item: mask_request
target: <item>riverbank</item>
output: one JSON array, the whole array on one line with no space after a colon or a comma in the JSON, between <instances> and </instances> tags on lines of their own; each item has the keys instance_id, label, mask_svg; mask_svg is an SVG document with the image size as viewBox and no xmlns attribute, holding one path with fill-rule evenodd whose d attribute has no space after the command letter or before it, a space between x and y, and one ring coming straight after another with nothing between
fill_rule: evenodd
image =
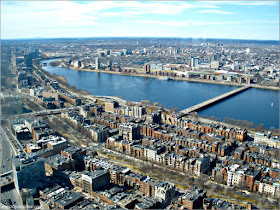
<instances>
[{"instance_id":1,"label":"riverbank","mask_svg":"<svg viewBox=\"0 0 280 210\"><path fill-rule=\"evenodd\" d=\"M89 92L85 90L78 89L77 87L70 84L68 82L66 78L67 77L56 75L57 74L52 74L46 71L42 68L42 66L37 63L32 66L37 68L34 68L38 70L42 73L48 78L51 79L56 80L61 86L62 87L69 91L73 92L72 93L85 95L89 95Z\"/></svg>"},{"instance_id":2,"label":"riverbank","mask_svg":"<svg viewBox=\"0 0 280 210\"><path fill-rule=\"evenodd\" d=\"M77 71L94 72L102 73L115 74L129 76L143 77L150 78L158 79L162 77L163 76L146 75L148 74L138 73L119 72L113 71L109 71L98 69L99 70L93 69L84 69L72 67L67 66L62 68L66 68ZM219 85L236 86L240 87L241 86L246 86L249 84L243 84L217 81L206 80L200 79L179 78L175 77L169 77L173 80L180 81L195 82L200 83L215 84ZM267 89L271 90L280 91L280 87L264 86L255 84L251 84L252 87L260 89Z\"/></svg>"},{"instance_id":3,"label":"riverbank","mask_svg":"<svg viewBox=\"0 0 280 210\"><path fill-rule=\"evenodd\" d=\"M280 91L280 87L278 87L264 86L255 84L253 85L252 86L252 87L262 89L267 89L271 90Z\"/></svg>"},{"instance_id":4,"label":"riverbank","mask_svg":"<svg viewBox=\"0 0 280 210\"><path fill-rule=\"evenodd\" d=\"M209 124L213 124L220 125L228 127L236 128L236 129L240 128L244 128L247 129L248 133L252 137L258 132L264 131L265 132L269 131L269 129L267 129L263 128L261 131L256 128L252 128L244 126L240 126L223 122L223 121L216 120L212 120L201 116L198 116L197 118L189 116L188 117L188 118L193 120L197 120L204 123ZM275 135L279 136L279 132L277 131L280 129L276 129L276 131L274 131L273 130L272 135L276 136Z\"/></svg>"},{"instance_id":5,"label":"riverbank","mask_svg":"<svg viewBox=\"0 0 280 210\"><path fill-rule=\"evenodd\" d=\"M248 117L248 121L253 122L253 127L254 128L245 126L248 129L254 131L252 132L256 131L255 128L262 122L257 123L249 118ZM60 71L64 72L64 75L67 75L72 74L77 75L74 71L66 70L68 69L64 68ZM99 70L84 69L79 71L87 72L85 71L91 72L102 73L107 71ZM218 121L212 120L213 123L223 123L224 117L221 117L221 120L217 120ZM218 116L215 118L219 119L219 115L215 115L215 113L207 114L207 113L204 115L211 116ZM124 73L118 72L107 72L113 74L124 75ZM130 78L126 79L127 78L123 78L123 81L128 81L128 84L131 79L135 82L134 79ZM230 116L227 115L225 116L233 119L242 119L234 116ZM266 130L267 129L274 126L276 128L278 128L279 127L274 125L273 125L266 126ZM231 125L238 127L242 127L244 126L228 123ZM169 88L172 88L172 85L176 83L174 82L169 83ZM155 78L155 76L147 75L144 76L146 77ZM126 73L126 75L132 76L136 76L135 75L128 73ZM206 117L205 120L209 122L210 122L209 118ZM170 107L176 107L180 109L180 107L174 105ZM60 70L59 68L58 68L56 70L57 74ZM138 100L128 99L131 101L140 101ZM105 81L108 76L106 77L102 77ZM115 93L110 91L110 94L114 94ZM95 95L95 91L91 93ZM102 94L105 95L109 93L104 93ZM85 77L90 77L87 73L87 76ZM165 85L165 82L159 82L160 83L164 83ZM193 87L193 85L189 84L189 85ZM73 70L71 69L76 70L75 68L70 69ZM190 107L188 106L187 106L183 108ZM94 77L95 73L94 75L93 73L93 79ZM157 82L154 84L158 84L158 82ZM113 84L113 88L115 87ZM96 82L92 82L95 83L96 85ZM77 70L78 73L79 70ZM119 80L119 79L120 78L116 79ZM193 90L192 93L194 93ZM148 98L149 100L151 99L149 98Z\"/></svg>"},{"instance_id":6,"label":"riverbank","mask_svg":"<svg viewBox=\"0 0 280 210\"><path fill-rule=\"evenodd\" d=\"M88 90L90 94L104 96L120 96L124 99L131 101L135 101L148 100L152 103L157 102L162 106L171 109L174 107L179 108L176 110L182 110L235 89L235 86L210 84L197 81L192 82L178 82L179 79L172 81L162 81L157 79L157 76L146 75L140 74L136 75L129 72L116 72L101 70L84 69L80 70L76 68L60 68L47 65L44 69L49 73L65 77L69 83L77 87L82 90ZM214 116L220 121L224 121L225 118L240 120L254 123L254 127L263 124L266 129L273 128L279 128L279 119L275 118L279 113L279 93L275 91L264 90L257 88L252 88L244 93L216 105L208 108L198 113L201 115L210 116ZM45 61L47 64L53 61ZM142 69L138 69L139 74ZM237 122L238 127L241 124Z\"/></svg>"},{"instance_id":7,"label":"riverbank","mask_svg":"<svg viewBox=\"0 0 280 210\"><path fill-rule=\"evenodd\" d=\"M158 76L143 74L139 73L135 74L135 73L122 72L110 71L103 70L97 69L99 70L85 69L70 67L66 67L69 69L77 71L95 72L102 73L115 74L127 76L131 76L142 77L158 79L165 76ZM197 82L204 83L221 85L236 86L244 86L246 85L232 83L228 83L213 81L204 80L198 79L194 79L180 78L168 77L171 79L177 81Z\"/></svg>"}]
</instances>

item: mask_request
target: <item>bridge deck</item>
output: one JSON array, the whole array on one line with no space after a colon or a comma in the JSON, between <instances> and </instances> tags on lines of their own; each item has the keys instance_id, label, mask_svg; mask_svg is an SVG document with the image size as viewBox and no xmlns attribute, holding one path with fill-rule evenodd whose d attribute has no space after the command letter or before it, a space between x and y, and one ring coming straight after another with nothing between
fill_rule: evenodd
<instances>
[{"instance_id":1,"label":"bridge deck","mask_svg":"<svg viewBox=\"0 0 280 210\"><path fill-rule=\"evenodd\" d=\"M1 188L8 185L12 184L14 182L13 178L13 174L12 171L9 171L0 175L0 186Z\"/></svg>"},{"instance_id":2,"label":"bridge deck","mask_svg":"<svg viewBox=\"0 0 280 210\"><path fill-rule=\"evenodd\" d=\"M217 102L225 99L232 96L244 91L252 87L250 86L245 86L247 87L242 87L226 93L216 97L203 102L188 108L181 111L179 112L182 114L187 114L194 111L200 110L206 107L207 107L212 104L217 103Z\"/></svg>"}]
</instances>

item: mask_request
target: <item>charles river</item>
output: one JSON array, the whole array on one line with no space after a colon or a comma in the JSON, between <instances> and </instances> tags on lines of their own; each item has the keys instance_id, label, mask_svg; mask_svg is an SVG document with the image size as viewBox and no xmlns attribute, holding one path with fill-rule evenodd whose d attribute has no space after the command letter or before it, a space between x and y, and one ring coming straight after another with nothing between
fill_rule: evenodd
<instances>
[{"instance_id":1,"label":"charles river","mask_svg":"<svg viewBox=\"0 0 280 210\"><path fill-rule=\"evenodd\" d=\"M164 105L167 108L178 108L179 111L232 90L238 88L235 86L220 85L194 82L178 81L164 81L152 78L103 73L81 71L77 71L69 69L50 66L43 66L43 69L50 73L65 77L68 83L75 86L80 89L87 90L93 95L121 96L124 99L134 101L148 100L151 102L157 102ZM252 122L256 125L263 123L265 128L275 127L279 129L279 91L252 88L199 112L199 114L216 117L222 119L226 117ZM48 60L43 63L48 63L55 60Z\"/></svg>"}]
</instances>

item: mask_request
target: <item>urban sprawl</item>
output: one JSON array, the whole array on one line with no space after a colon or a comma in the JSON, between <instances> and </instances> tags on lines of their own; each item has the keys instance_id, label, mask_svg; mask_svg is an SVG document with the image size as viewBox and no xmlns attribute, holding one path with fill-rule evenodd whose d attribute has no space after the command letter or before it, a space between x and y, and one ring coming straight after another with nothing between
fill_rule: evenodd
<instances>
[{"instance_id":1,"label":"urban sprawl","mask_svg":"<svg viewBox=\"0 0 280 210\"><path fill-rule=\"evenodd\" d=\"M51 74L43 69L46 60L57 58L51 65L82 71L96 71L158 78L162 80L182 80L253 87L258 88L279 89L280 74L279 57L279 46L268 43L232 40L216 40L116 38L94 39L15 40L2 42L1 57L2 74L1 99L2 116L1 121L1 209L12 207L32 209L171 209L236 209L279 208L280 185L279 138L279 129L267 130L261 127L252 129L211 120L200 117L194 112L185 113L163 107L145 100L139 102L127 101L115 96L95 96L68 84L63 77Z\"/></svg>"}]
</instances>

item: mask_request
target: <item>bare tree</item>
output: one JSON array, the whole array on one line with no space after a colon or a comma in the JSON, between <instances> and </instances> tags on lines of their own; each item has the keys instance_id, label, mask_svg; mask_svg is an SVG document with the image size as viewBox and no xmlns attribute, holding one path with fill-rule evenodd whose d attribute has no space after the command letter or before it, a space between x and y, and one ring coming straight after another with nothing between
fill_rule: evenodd
<instances>
[{"instance_id":1,"label":"bare tree","mask_svg":"<svg viewBox=\"0 0 280 210\"><path fill-rule=\"evenodd\" d=\"M264 126L262 122L258 127L259 130L263 130L264 128Z\"/></svg>"}]
</instances>

